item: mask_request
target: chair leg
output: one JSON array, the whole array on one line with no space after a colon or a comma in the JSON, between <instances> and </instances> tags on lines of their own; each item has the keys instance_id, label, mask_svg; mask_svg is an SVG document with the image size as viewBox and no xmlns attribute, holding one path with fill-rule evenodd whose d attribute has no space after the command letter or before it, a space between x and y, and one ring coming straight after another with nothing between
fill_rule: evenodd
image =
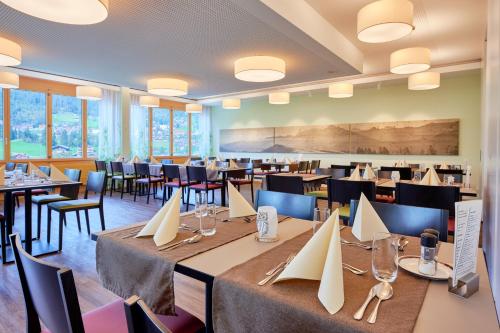
<instances>
[{"instance_id":1,"label":"chair leg","mask_svg":"<svg viewBox=\"0 0 500 333\"><path fill-rule=\"evenodd\" d=\"M253 180L251 184L250 183L251 187L251 195L252 203L254 203L254 191Z\"/></svg>"},{"instance_id":2,"label":"chair leg","mask_svg":"<svg viewBox=\"0 0 500 333\"><path fill-rule=\"evenodd\" d=\"M121 199L123 199L124 189L125 191L126 180L122 180L121 193Z\"/></svg>"},{"instance_id":3,"label":"chair leg","mask_svg":"<svg viewBox=\"0 0 500 333\"><path fill-rule=\"evenodd\" d=\"M191 189L187 188L187 196L186 207L186 211L189 211L189 207L190 195L190 190Z\"/></svg>"},{"instance_id":4,"label":"chair leg","mask_svg":"<svg viewBox=\"0 0 500 333\"><path fill-rule=\"evenodd\" d=\"M164 186L163 188L162 199L162 206L164 205L166 201L166 197L167 187Z\"/></svg>"},{"instance_id":5,"label":"chair leg","mask_svg":"<svg viewBox=\"0 0 500 333\"><path fill-rule=\"evenodd\" d=\"M77 219L77 223L79 232L81 232L81 224L79 211L78 210L76 211L75 212Z\"/></svg>"},{"instance_id":6,"label":"chair leg","mask_svg":"<svg viewBox=\"0 0 500 333\"><path fill-rule=\"evenodd\" d=\"M67 223L65 213L64 215L64 220L63 218L64 226L67 226Z\"/></svg>"},{"instance_id":7,"label":"chair leg","mask_svg":"<svg viewBox=\"0 0 500 333\"><path fill-rule=\"evenodd\" d=\"M101 223L102 232L103 231L105 230L105 222L103 208L102 206L100 208L99 206L99 211Z\"/></svg>"},{"instance_id":8,"label":"chair leg","mask_svg":"<svg viewBox=\"0 0 500 333\"><path fill-rule=\"evenodd\" d=\"M147 204L149 204L150 193L151 187L151 183L148 183L147 188Z\"/></svg>"},{"instance_id":9,"label":"chair leg","mask_svg":"<svg viewBox=\"0 0 500 333\"><path fill-rule=\"evenodd\" d=\"M138 186L141 185L136 182L135 184L134 197L134 202L136 202L136 198L138 189Z\"/></svg>"},{"instance_id":10,"label":"chair leg","mask_svg":"<svg viewBox=\"0 0 500 333\"><path fill-rule=\"evenodd\" d=\"M15 199L16 205L19 209L20 205L19 196L16 196Z\"/></svg>"},{"instance_id":11,"label":"chair leg","mask_svg":"<svg viewBox=\"0 0 500 333\"><path fill-rule=\"evenodd\" d=\"M37 205L37 238L35 239L39 240L41 236L41 217L42 209L41 205Z\"/></svg>"},{"instance_id":12,"label":"chair leg","mask_svg":"<svg viewBox=\"0 0 500 333\"><path fill-rule=\"evenodd\" d=\"M111 180L110 193L110 197L112 197L113 189L114 189L115 181L114 179Z\"/></svg>"},{"instance_id":13,"label":"chair leg","mask_svg":"<svg viewBox=\"0 0 500 333\"><path fill-rule=\"evenodd\" d=\"M59 247L58 251L60 252L62 251L63 235L63 222L65 219L65 213L61 212L59 212Z\"/></svg>"},{"instance_id":14,"label":"chair leg","mask_svg":"<svg viewBox=\"0 0 500 333\"><path fill-rule=\"evenodd\" d=\"M51 235L51 221L52 211L48 206L47 209L47 243L50 243Z\"/></svg>"},{"instance_id":15,"label":"chair leg","mask_svg":"<svg viewBox=\"0 0 500 333\"><path fill-rule=\"evenodd\" d=\"M85 215L86 222L87 232L89 236L90 234L90 229L89 218L89 214L88 209L85 209L84 213Z\"/></svg>"}]
</instances>

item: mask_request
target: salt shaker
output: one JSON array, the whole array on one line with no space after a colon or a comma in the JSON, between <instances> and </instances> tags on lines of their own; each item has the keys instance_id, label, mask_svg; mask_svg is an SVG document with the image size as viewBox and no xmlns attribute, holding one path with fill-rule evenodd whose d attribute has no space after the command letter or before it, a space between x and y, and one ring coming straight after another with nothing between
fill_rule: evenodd
<instances>
[{"instance_id":1,"label":"salt shaker","mask_svg":"<svg viewBox=\"0 0 500 333\"><path fill-rule=\"evenodd\" d=\"M435 261L436 253L437 238L434 234L428 233L421 233L421 255L419 261L418 269L420 273L432 276L436 274L436 259Z\"/></svg>"}]
</instances>

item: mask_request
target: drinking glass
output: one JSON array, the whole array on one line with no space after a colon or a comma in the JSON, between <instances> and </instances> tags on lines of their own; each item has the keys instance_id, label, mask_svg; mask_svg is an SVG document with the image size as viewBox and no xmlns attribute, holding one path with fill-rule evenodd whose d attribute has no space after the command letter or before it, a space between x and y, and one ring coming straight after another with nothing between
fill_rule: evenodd
<instances>
[{"instance_id":1,"label":"drinking glass","mask_svg":"<svg viewBox=\"0 0 500 333\"><path fill-rule=\"evenodd\" d=\"M420 182L422 177L421 171L415 171L414 174L414 181L416 182Z\"/></svg>"},{"instance_id":2,"label":"drinking glass","mask_svg":"<svg viewBox=\"0 0 500 333\"><path fill-rule=\"evenodd\" d=\"M314 210L313 223L313 234L315 234L326 220L329 218L331 213L329 208L325 208L323 209L319 208L315 208Z\"/></svg>"},{"instance_id":3,"label":"drinking glass","mask_svg":"<svg viewBox=\"0 0 500 333\"><path fill-rule=\"evenodd\" d=\"M398 270L398 238L388 233L380 232L374 234L372 248L372 273L377 280L390 283L396 281Z\"/></svg>"},{"instance_id":4,"label":"drinking glass","mask_svg":"<svg viewBox=\"0 0 500 333\"><path fill-rule=\"evenodd\" d=\"M391 174L391 180L395 182L399 182L400 178L400 174L399 171L392 171Z\"/></svg>"},{"instance_id":5,"label":"drinking glass","mask_svg":"<svg viewBox=\"0 0 500 333\"><path fill-rule=\"evenodd\" d=\"M199 218L207 215L207 193L205 192L199 192L195 194L195 216Z\"/></svg>"},{"instance_id":6,"label":"drinking glass","mask_svg":"<svg viewBox=\"0 0 500 333\"><path fill-rule=\"evenodd\" d=\"M210 204L206 206L206 210L207 214L205 216L201 216L200 219L200 231L201 235L206 236L213 236L216 232L216 224L217 206L214 204Z\"/></svg>"}]
</instances>

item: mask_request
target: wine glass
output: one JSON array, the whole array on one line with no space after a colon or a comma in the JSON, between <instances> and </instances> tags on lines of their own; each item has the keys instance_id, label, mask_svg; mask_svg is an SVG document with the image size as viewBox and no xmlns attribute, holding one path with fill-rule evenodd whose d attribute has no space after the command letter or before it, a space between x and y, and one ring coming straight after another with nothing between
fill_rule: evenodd
<instances>
[{"instance_id":1,"label":"wine glass","mask_svg":"<svg viewBox=\"0 0 500 333\"><path fill-rule=\"evenodd\" d=\"M398 270L398 238L389 233L383 232L378 232L373 235L372 254L372 272L375 278L380 281L390 283L396 281Z\"/></svg>"}]
</instances>

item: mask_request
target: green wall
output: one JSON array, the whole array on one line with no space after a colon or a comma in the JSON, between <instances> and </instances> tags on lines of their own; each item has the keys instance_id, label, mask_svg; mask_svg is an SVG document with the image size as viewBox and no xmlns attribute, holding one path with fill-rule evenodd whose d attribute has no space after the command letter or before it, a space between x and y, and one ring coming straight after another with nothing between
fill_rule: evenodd
<instances>
[{"instance_id":1,"label":"green wall","mask_svg":"<svg viewBox=\"0 0 500 333\"><path fill-rule=\"evenodd\" d=\"M250 128L276 126L317 125L340 123L443 119L458 118L460 122L459 156L420 156L332 154L302 154L302 159L321 159L324 167L332 163L345 163L351 161L373 161L375 166L390 165L396 161L403 159L411 163L440 163L444 161L448 163L464 164L467 160L472 166L473 184L478 185L480 174L480 144L481 130L480 121L481 99L481 75L479 70L452 74L447 77L442 77L440 88L428 91L411 91L407 89L406 79L396 82L382 82L379 88L376 84L355 87L354 97L345 99L335 99L329 98L326 90L318 90L308 93L292 94L289 105L269 105L266 97L262 97L243 100L241 110L225 110L219 105L212 107L212 154L218 154L219 140L219 130L231 128ZM243 156L267 158L273 154L232 154L226 153L225 156ZM296 158L298 154L279 154L279 156Z\"/></svg>"}]
</instances>

